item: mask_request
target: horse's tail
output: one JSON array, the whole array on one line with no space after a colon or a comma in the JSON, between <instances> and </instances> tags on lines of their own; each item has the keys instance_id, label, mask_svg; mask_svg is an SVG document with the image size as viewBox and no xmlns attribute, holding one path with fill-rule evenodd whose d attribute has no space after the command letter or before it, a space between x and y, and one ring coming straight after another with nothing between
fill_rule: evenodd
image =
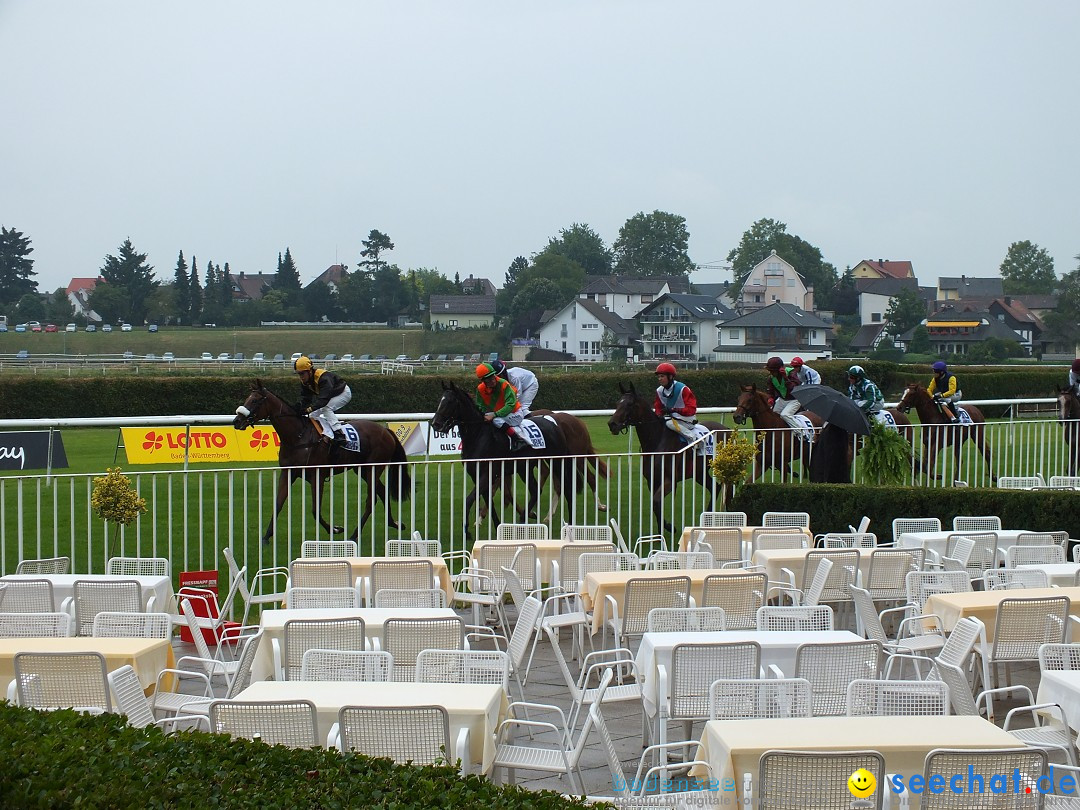
<instances>
[{"instance_id":1,"label":"horse's tail","mask_svg":"<svg viewBox=\"0 0 1080 810\"><path fill-rule=\"evenodd\" d=\"M596 474L603 478L608 478L609 470L607 463L597 455L593 455L591 458Z\"/></svg>"},{"instance_id":2,"label":"horse's tail","mask_svg":"<svg viewBox=\"0 0 1080 810\"><path fill-rule=\"evenodd\" d=\"M396 500L408 499L411 489L411 477L407 465L407 456L402 444L396 435L392 433L395 446L389 467L388 476L388 487L390 495Z\"/></svg>"}]
</instances>

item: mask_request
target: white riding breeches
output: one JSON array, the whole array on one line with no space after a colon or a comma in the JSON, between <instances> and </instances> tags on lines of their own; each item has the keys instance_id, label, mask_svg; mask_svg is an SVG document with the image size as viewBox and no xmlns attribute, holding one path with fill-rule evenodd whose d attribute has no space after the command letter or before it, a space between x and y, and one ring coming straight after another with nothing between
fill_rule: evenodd
<instances>
[{"instance_id":1,"label":"white riding breeches","mask_svg":"<svg viewBox=\"0 0 1080 810\"><path fill-rule=\"evenodd\" d=\"M494 425L501 428L508 424L513 427L516 427L520 425L524 416L521 410L520 410L509 413L506 417L499 417L497 416L492 420Z\"/></svg>"},{"instance_id":2,"label":"white riding breeches","mask_svg":"<svg viewBox=\"0 0 1080 810\"><path fill-rule=\"evenodd\" d=\"M777 398L774 403L773 410L780 415L780 416L788 426L795 430L801 431L803 429L801 424L795 418L795 414L799 411L800 403L796 400L786 400Z\"/></svg>"},{"instance_id":3,"label":"white riding breeches","mask_svg":"<svg viewBox=\"0 0 1080 810\"><path fill-rule=\"evenodd\" d=\"M515 413L520 413L523 417L528 415L531 410L532 404L538 392L539 387L538 383L526 387L517 393L517 399L520 404L520 409Z\"/></svg>"},{"instance_id":4,"label":"white riding breeches","mask_svg":"<svg viewBox=\"0 0 1080 810\"><path fill-rule=\"evenodd\" d=\"M348 385L342 393L331 398L327 405L312 411L311 416L317 423L325 436L333 439L335 430L340 429L341 423L335 412L351 400L352 393Z\"/></svg>"},{"instance_id":5,"label":"white riding breeches","mask_svg":"<svg viewBox=\"0 0 1080 810\"><path fill-rule=\"evenodd\" d=\"M683 417L675 414L671 414L664 417L664 423L667 428L679 434L688 436L692 434L693 430L693 426L696 422L696 419Z\"/></svg>"}]
</instances>

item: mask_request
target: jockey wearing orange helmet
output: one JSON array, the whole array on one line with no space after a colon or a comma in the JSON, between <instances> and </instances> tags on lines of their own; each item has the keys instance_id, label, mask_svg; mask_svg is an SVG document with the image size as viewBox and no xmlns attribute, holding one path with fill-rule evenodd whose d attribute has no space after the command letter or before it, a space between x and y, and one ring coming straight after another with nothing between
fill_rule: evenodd
<instances>
[{"instance_id":1,"label":"jockey wearing orange helmet","mask_svg":"<svg viewBox=\"0 0 1080 810\"><path fill-rule=\"evenodd\" d=\"M477 407L484 415L485 420L493 423L496 427L503 428L511 440L511 451L530 446L518 433L516 426L521 424L523 416L515 390L508 381L498 376L494 367L489 363L480 363L475 370L476 375L480 382L476 390L475 401Z\"/></svg>"},{"instance_id":2,"label":"jockey wearing orange helmet","mask_svg":"<svg viewBox=\"0 0 1080 810\"><path fill-rule=\"evenodd\" d=\"M341 423L335 412L351 400L352 391L342 378L330 371L314 368L311 360L306 356L301 356L294 361L293 366L301 382L301 398L296 407L298 411L308 414L318 424L323 436L323 440L339 446L345 444L346 440L341 431Z\"/></svg>"},{"instance_id":3,"label":"jockey wearing orange helmet","mask_svg":"<svg viewBox=\"0 0 1080 810\"><path fill-rule=\"evenodd\" d=\"M654 413L663 419L668 428L678 433L682 433L678 421L693 425L696 421L697 402L695 396L689 387L675 379L677 371L673 363L661 362L655 370L659 384L654 402Z\"/></svg>"}]
</instances>

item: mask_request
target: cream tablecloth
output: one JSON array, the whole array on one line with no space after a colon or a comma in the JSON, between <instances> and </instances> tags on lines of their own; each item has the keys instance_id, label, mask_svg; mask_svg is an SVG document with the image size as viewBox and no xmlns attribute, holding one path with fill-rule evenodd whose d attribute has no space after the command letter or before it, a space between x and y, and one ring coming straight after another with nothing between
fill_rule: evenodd
<instances>
[{"instance_id":1,"label":"cream tablecloth","mask_svg":"<svg viewBox=\"0 0 1080 810\"><path fill-rule=\"evenodd\" d=\"M162 639L73 637L65 638L32 638L0 638L0 683L6 692L7 684L14 679L14 656L21 652L99 652L105 657L107 671L112 671L124 665L131 665L148 694L152 692L161 670L176 666L171 641Z\"/></svg>"},{"instance_id":2,"label":"cream tablecloth","mask_svg":"<svg viewBox=\"0 0 1080 810\"><path fill-rule=\"evenodd\" d=\"M874 750L883 754L886 773L903 775L905 784L912 774L922 774L926 753L936 748L980 749L1017 747L1017 740L982 717L970 716L921 716L891 717L837 717L711 721L704 726L702 758L711 764L713 777L719 781L722 790L732 782L741 796L743 775L749 772L757 783L760 755L772 749L817 751Z\"/></svg>"},{"instance_id":3,"label":"cream tablecloth","mask_svg":"<svg viewBox=\"0 0 1080 810\"><path fill-rule=\"evenodd\" d=\"M267 610L262 612L260 622L264 634L252 664L252 682L273 678L274 670L272 642L283 638L284 626L287 621L302 619L333 619L358 617L365 621L365 634L368 639L381 640L384 622L389 618L441 618L457 616L452 609L408 608L362 608L358 609L289 609Z\"/></svg>"},{"instance_id":4,"label":"cream tablecloth","mask_svg":"<svg viewBox=\"0 0 1080 810\"><path fill-rule=\"evenodd\" d=\"M498 685L343 682L265 681L254 683L237 695L236 700L268 701L273 700L309 700L316 706L318 731L324 741L337 718L340 707L348 705L373 706L408 706L437 705L445 708L449 716L451 744L461 729L468 728L470 735L471 770L486 773L494 760L496 727L506 715L508 704L504 690Z\"/></svg>"},{"instance_id":5,"label":"cream tablecloth","mask_svg":"<svg viewBox=\"0 0 1080 810\"><path fill-rule=\"evenodd\" d=\"M795 587L802 587L806 558L811 549L772 549L754 552L751 561L754 566L761 566L765 569L770 582L782 582L787 584L788 578L781 572L784 568L791 570L795 577ZM860 550L859 567L864 582L867 581L870 563L870 556L867 550ZM826 550L820 549L815 549L820 553ZM851 551L844 549L837 549L836 551Z\"/></svg>"},{"instance_id":6,"label":"cream tablecloth","mask_svg":"<svg viewBox=\"0 0 1080 810\"><path fill-rule=\"evenodd\" d=\"M53 587L54 609L59 611L64 599L73 596L73 585L76 580L89 580L97 582L134 579L140 583L145 608L152 596L155 602L153 608L155 612L176 613L173 597L173 588L171 578L163 576L116 576L96 574L48 574L44 575L10 575L0 578L0 582L45 579L50 581Z\"/></svg>"},{"instance_id":7,"label":"cream tablecloth","mask_svg":"<svg viewBox=\"0 0 1080 810\"><path fill-rule=\"evenodd\" d=\"M924 612L936 614L941 617L946 631L951 632L960 619L971 616L980 619L986 627L987 642L993 642L998 607L1003 599L1041 598L1067 596L1070 600L1070 615L1080 616L1080 587L1065 588L1008 589L1004 590L963 592L959 593L935 594L926 600Z\"/></svg>"},{"instance_id":8,"label":"cream tablecloth","mask_svg":"<svg viewBox=\"0 0 1080 810\"><path fill-rule=\"evenodd\" d=\"M736 527L740 531L746 553L743 558L748 558L754 531L758 530L773 533L787 533L797 530L772 527L750 526ZM690 551L689 544L695 531L703 530L707 532L713 527L686 526L679 537L679 551ZM808 529L798 529L801 533L812 540L813 536Z\"/></svg>"}]
</instances>

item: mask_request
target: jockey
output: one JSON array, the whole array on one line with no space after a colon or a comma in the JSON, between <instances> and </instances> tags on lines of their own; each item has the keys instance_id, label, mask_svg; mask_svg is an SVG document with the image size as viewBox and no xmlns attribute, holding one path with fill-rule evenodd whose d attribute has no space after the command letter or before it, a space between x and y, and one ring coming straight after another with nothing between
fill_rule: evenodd
<instances>
[{"instance_id":1,"label":"jockey","mask_svg":"<svg viewBox=\"0 0 1080 810\"><path fill-rule=\"evenodd\" d=\"M498 377L491 363L480 363L475 370L476 376L480 380L475 397L475 402L478 408L484 415L484 420L492 422L497 428L503 428L511 441L510 451L532 446L521 437L516 428L522 421L521 405L513 387L509 382Z\"/></svg>"},{"instance_id":2,"label":"jockey","mask_svg":"<svg viewBox=\"0 0 1080 810\"><path fill-rule=\"evenodd\" d=\"M768 359L765 366L769 373L766 389L771 400L772 408L795 433L796 436L803 436L803 427L795 417L800 408L800 404L792 395L793 388L800 384L800 379L793 370L788 370L785 366L782 359L774 356Z\"/></svg>"},{"instance_id":3,"label":"jockey","mask_svg":"<svg viewBox=\"0 0 1080 810\"><path fill-rule=\"evenodd\" d=\"M821 376L817 371L806 365L800 357L794 357L791 362L793 374L798 378L799 384L808 385L821 385Z\"/></svg>"},{"instance_id":4,"label":"jockey","mask_svg":"<svg viewBox=\"0 0 1080 810\"><path fill-rule=\"evenodd\" d=\"M884 399L878 387L869 379L861 366L853 365L848 369L849 396L859 408L869 415L884 410Z\"/></svg>"},{"instance_id":5,"label":"jockey","mask_svg":"<svg viewBox=\"0 0 1080 810\"><path fill-rule=\"evenodd\" d=\"M691 389L683 383L675 380L677 369L672 363L662 362L656 368L655 373L659 384L654 402L654 413L663 419L666 427L679 434L683 433L680 423L690 426L696 423L697 400Z\"/></svg>"},{"instance_id":6,"label":"jockey","mask_svg":"<svg viewBox=\"0 0 1080 810\"><path fill-rule=\"evenodd\" d=\"M533 402L538 392L539 383L535 374L528 370L519 366L508 368L499 358L490 363L498 376L507 381L513 386L520 406L520 411L523 418L528 416Z\"/></svg>"},{"instance_id":7,"label":"jockey","mask_svg":"<svg viewBox=\"0 0 1080 810\"><path fill-rule=\"evenodd\" d=\"M296 408L300 412L308 414L318 424L324 441L335 446L343 446L348 442L341 431L341 423L335 412L351 401L352 391L343 379L334 373L323 369L314 369L312 362L307 356L301 356L294 361L293 366L301 382L301 398Z\"/></svg>"},{"instance_id":8,"label":"jockey","mask_svg":"<svg viewBox=\"0 0 1080 810\"><path fill-rule=\"evenodd\" d=\"M959 389L956 376L948 372L946 363L942 361L937 361L932 364L933 376L927 387L927 391L933 398L940 412L947 418L950 423L957 423L959 420L956 414L956 409L950 406L961 399L962 393Z\"/></svg>"},{"instance_id":9,"label":"jockey","mask_svg":"<svg viewBox=\"0 0 1080 810\"><path fill-rule=\"evenodd\" d=\"M1080 358L1073 360L1068 376L1068 389L1079 396L1080 396Z\"/></svg>"}]
</instances>

